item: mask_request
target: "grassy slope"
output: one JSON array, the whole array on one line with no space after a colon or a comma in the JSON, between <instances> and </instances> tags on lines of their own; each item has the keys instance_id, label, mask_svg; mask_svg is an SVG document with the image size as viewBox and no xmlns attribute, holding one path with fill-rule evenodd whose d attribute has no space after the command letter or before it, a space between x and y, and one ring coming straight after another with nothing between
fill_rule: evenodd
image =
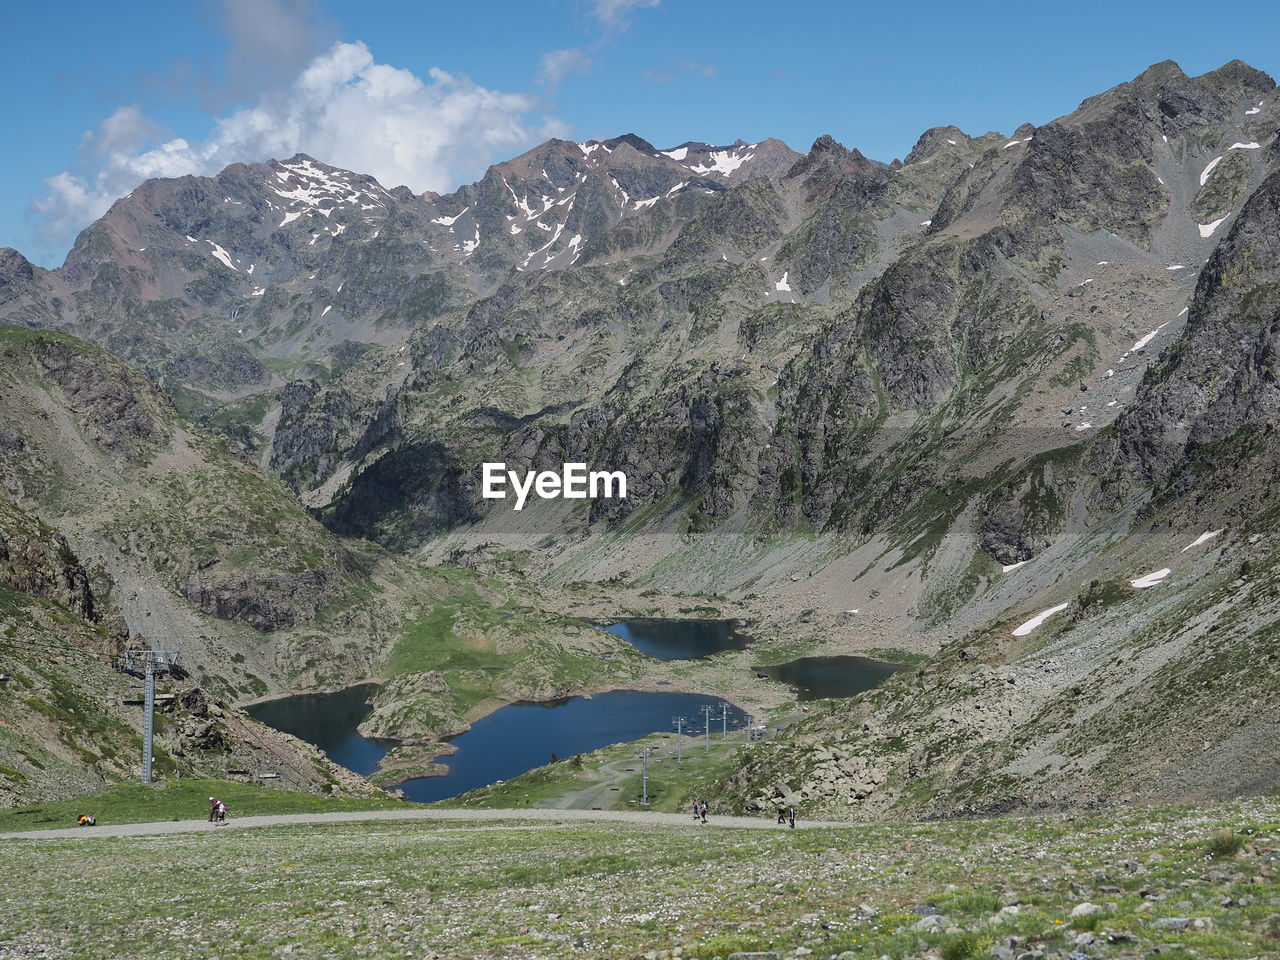
<instances>
[{"instance_id":1,"label":"grassy slope","mask_svg":"<svg viewBox=\"0 0 1280 960\"><path fill-rule=\"evenodd\" d=\"M0 803L70 792L84 792L130 771L140 752L139 734L123 720L116 698L119 677L101 659L82 653L80 649L105 649L107 639L103 631L88 625L52 603L40 601L0 584L0 671L11 677L0 686ZM158 750L156 758L161 771L171 765L168 757Z\"/></svg>"},{"instance_id":2,"label":"grassy slope","mask_svg":"<svg viewBox=\"0 0 1280 960\"><path fill-rule=\"evenodd\" d=\"M321 797L292 791L267 789L238 782L213 779L184 778L150 786L138 782L120 783L84 796L0 811L0 832L55 828L73 825L80 814L93 814L100 825L198 819L207 814L209 796L216 796L228 805L229 817L277 814L304 814L337 811L396 808L418 806L389 797L339 798Z\"/></svg>"},{"instance_id":3,"label":"grassy slope","mask_svg":"<svg viewBox=\"0 0 1280 960\"><path fill-rule=\"evenodd\" d=\"M650 810L666 812L683 812L694 797L716 799L717 784L741 767L740 743L735 738L724 744L717 736L709 750L701 738L686 738L682 757L679 761L673 734L657 734L631 742L612 745L589 754L563 758L514 778L440 802L441 806L468 808L517 808L523 806L556 806L558 800L594 787L589 793L581 793L582 801L571 804L573 808L635 809L642 796L642 765L635 755L636 749L651 748L648 790Z\"/></svg>"},{"instance_id":4,"label":"grassy slope","mask_svg":"<svg viewBox=\"0 0 1280 960\"><path fill-rule=\"evenodd\" d=\"M1136 810L1064 817L878 825L827 831L735 831L710 828L587 824L466 827L423 822L317 825L147 839L8 842L6 865L25 882L6 891L0 946L74 959L126 954L137 958L188 956L379 958L466 957L663 957L725 957L736 950L804 948L817 958L989 957L996 942L1020 952L1049 949L1107 957L1143 956L1159 945L1162 958L1270 956L1280 934L1272 867L1280 815L1274 800L1219 807ZM1206 838L1222 823L1246 831L1247 846L1233 858L1206 860ZM936 933L910 929L931 910L946 915ZM1159 919L1207 918L1200 929L1173 930ZM1072 917L1073 908L1086 900L1099 906L1096 915ZM1004 904L1017 908L996 918Z\"/></svg>"}]
</instances>

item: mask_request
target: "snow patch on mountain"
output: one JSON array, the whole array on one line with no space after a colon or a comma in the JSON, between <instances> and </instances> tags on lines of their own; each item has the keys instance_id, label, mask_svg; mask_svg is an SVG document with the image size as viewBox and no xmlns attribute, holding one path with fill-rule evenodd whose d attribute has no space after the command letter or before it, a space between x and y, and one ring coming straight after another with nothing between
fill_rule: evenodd
<instances>
[{"instance_id":1,"label":"snow patch on mountain","mask_svg":"<svg viewBox=\"0 0 1280 960\"><path fill-rule=\"evenodd\" d=\"M1218 227L1231 215L1229 214L1209 224L1199 224L1198 227L1201 237L1206 238L1211 237Z\"/></svg>"},{"instance_id":2,"label":"snow patch on mountain","mask_svg":"<svg viewBox=\"0 0 1280 960\"><path fill-rule=\"evenodd\" d=\"M230 256L226 250L217 243L213 241L207 241L212 247L211 255L223 263L229 268L235 270L237 269L233 263Z\"/></svg>"},{"instance_id":3,"label":"snow patch on mountain","mask_svg":"<svg viewBox=\"0 0 1280 960\"><path fill-rule=\"evenodd\" d=\"M1068 607L1069 603L1064 602L1039 613L1013 630L1012 634L1019 637L1028 635L1040 626L1048 619Z\"/></svg>"},{"instance_id":4,"label":"snow patch on mountain","mask_svg":"<svg viewBox=\"0 0 1280 960\"><path fill-rule=\"evenodd\" d=\"M1131 586L1137 589L1144 589L1159 585L1172 571L1168 568L1162 568L1162 569L1149 573L1137 579L1130 581Z\"/></svg>"},{"instance_id":5,"label":"snow patch on mountain","mask_svg":"<svg viewBox=\"0 0 1280 960\"><path fill-rule=\"evenodd\" d=\"M1225 528L1205 532L1196 538L1193 542L1182 548L1181 552L1184 553L1192 549L1202 545L1223 532Z\"/></svg>"},{"instance_id":6,"label":"snow patch on mountain","mask_svg":"<svg viewBox=\"0 0 1280 960\"><path fill-rule=\"evenodd\" d=\"M450 227L471 208L467 206L458 214L451 217L447 216L443 216L431 219L431 222L437 224Z\"/></svg>"},{"instance_id":7,"label":"snow patch on mountain","mask_svg":"<svg viewBox=\"0 0 1280 960\"><path fill-rule=\"evenodd\" d=\"M754 157L753 148L757 145L753 144L741 149L748 152L740 153L730 150L713 151L709 157L710 165L700 164L689 166L692 171L701 175L714 173L724 176L728 176Z\"/></svg>"}]
</instances>

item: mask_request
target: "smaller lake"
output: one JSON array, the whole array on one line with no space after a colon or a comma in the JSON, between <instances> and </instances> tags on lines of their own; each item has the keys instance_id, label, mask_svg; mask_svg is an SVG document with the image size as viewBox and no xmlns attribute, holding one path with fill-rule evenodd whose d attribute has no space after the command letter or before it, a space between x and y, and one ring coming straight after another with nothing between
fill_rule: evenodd
<instances>
[{"instance_id":1,"label":"smaller lake","mask_svg":"<svg viewBox=\"0 0 1280 960\"><path fill-rule=\"evenodd\" d=\"M803 658L777 665L755 667L756 672L788 684L794 688L800 701L850 697L873 688L904 667L899 665L857 656L817 656Z\"/></svg>"},{"instance_id":2,"label":"smaller lake","mask_svg":"<svg viewBox=\"0 0 1280 960\"><path fill-rule=\"evenodd\" d=\"M658 732L673 731L672 718L684 716L686 734L702 734L704 726L703 704L715 706L710 732L718 735L726 724L719 719L720 698L698 694L622 690L549 702L510 704L476 721L469 730L449 740L457 751L438 760L449 768L447 776L412 779L399 786L410 799L421 802L441 800L512 777L549 762L553 752L560 760ZM355 728L371 710L367 699L377 687L365 684L335 693L298 695L257 704L245 709L252 717L323 748L333 761L361 774L372 774L389 747L362 737ZM727 710L727 728L731 731L746 726L746 714L729 703Z\"/></svg>"},{"instance_id":3,"label":"smaller lake","mask_svg":"<svg viewBox=\"0 0 1280 960\"><path fill-rule=\"evenodd\" d=\"M355 729L371 711L370 700L378 685L370 683L355 686L331 693L303 694L284 697L244 707L245 712L260 722L313 744L325 752L333 762L362 775L368 775L376 769L387 748L365 738Z\"/></svg>"},{"instance_id":4,"label":"smaller lake","mask_svg":"<svg viewBox=\"0 0 1280 960\"><path fill-rule=\"evenodd\" d=\"M642 653L663 661L699 659L711 656L722 651L746 649L752 639L737 631L737 620L689 620L669 618L635 618L600 627L625 640Z\"/></svg>"}]
</instances>

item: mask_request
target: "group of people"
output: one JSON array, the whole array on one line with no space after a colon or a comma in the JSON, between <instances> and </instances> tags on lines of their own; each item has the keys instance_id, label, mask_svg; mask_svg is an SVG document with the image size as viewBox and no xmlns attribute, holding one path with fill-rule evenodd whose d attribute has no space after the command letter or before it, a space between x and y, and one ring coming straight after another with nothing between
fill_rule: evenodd
<instances>
[{"instance_id":1,"label":"group of people","mask_svg":"<svg viewBox=\"0 0 1280 960\"><path fill-rule=\"evenodd\" d=\"M692 803L693 818L703 823L707 823L708 803L704 800L694 799Z\"/></svg>"},{"instance_id":2,"label":"group of people","mask_svg":"<svg viewBox=\"0 0 1280 960\"><path fill-rule=\"evenodd\" d=\"M780 805L776 807L777 813L777 823L781 825L789 822L790 827L794 829L796 824L796 813L794 805L786 808Z\"/></svg>"},{"instance_id":3,"label":"group of people","mask_svg":"<svg viewBox=\"0 0 1280 960\"><path fill-rule=\"evenodd\" d=\"M221 824L226 822L227 805L214 797L209 797L209 822L212 822Z\"/></svg>"}]
</instances>

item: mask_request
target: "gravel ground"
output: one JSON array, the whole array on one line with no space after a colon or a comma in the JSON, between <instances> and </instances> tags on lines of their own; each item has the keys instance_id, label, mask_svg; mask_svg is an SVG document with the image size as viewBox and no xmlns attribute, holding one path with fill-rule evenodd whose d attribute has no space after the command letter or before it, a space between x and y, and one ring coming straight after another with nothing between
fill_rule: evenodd
<instances>
[{"instance_id":1,"label":"gravel ground","mask_svg":"<svg viewBox=\"0 0 1280 960\"><path fill-rule=\"evenodd\" d=\"M586 811L432 811L421 819L346 814L249 830L193 824L139 825L137 836L62 834L54 839L10 839L3 842L4 897L0 904L0 959L99 960L106 958L279 958L425 960L444 958L709 958L758 949L796 960L803 957L1034 960L1244 958L1280 956L1280 893L1274 879L1280 856L1280 801L1255 800L1214 807L1120 810L1082 815L856 826L830 829L711 829L680 817ZM1225 824L1239 832L1240 850L1210 860L1205 841Z\"/></svg>"},{"instance_id":2,"label":"gravel ground","mask_svg":"<svg viewBox=\"0 0 1280 960\"><path fill-rule=\"evenodd\" d=\"M0 840L17 839L88 839L199 833L220 833L235 828L294 825L301 826L349 822L410 820L447 821L484 821L507 820L547 822L564 824L583 821L596 822L615 822L655 826L686 826L692 822L692 815L635 811L562 810L530 808L526 809L452 809L349 811L298 815L271 815L230 818L224 824L214 825L205 819L98 826L93 828L66 828L6 833L0 834ZM709 815L707 826L778 830L773 818ZM824 821L807 822L801 817L797 822L797 829L849 827L847 823Z\"/></svg>"}]
</instances>

